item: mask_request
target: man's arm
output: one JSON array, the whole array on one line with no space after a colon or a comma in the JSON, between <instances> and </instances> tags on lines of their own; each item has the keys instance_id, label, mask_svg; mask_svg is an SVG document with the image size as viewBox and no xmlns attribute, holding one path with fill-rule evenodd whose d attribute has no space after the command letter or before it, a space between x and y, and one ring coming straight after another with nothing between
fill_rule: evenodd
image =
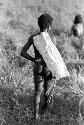
<instances>
[{"instance_id":1,"label":"man's arm","mask_svg":"<svg viewBox=\"0 0 84 125\"><path fill-rule=\"evenodd\" d=\"M27 52L27 51L33 43L33 38L34 37L30 36L27 43L26 43L21 51L20 55L29 60L35 62L35 58L31 57Z\"/></svg>"}]
</instances>

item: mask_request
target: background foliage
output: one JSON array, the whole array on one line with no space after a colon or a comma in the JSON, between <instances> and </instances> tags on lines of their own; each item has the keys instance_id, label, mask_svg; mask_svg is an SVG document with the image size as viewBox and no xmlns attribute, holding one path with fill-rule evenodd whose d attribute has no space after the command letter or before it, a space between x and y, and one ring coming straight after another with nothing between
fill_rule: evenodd
<instances>
[{"instance_id":1,"label":"background foliage","mask_svg":"<svg viewBox=\"0 0 84 125\"><path fill-rule=\"evenodd\" d=\"M84 18L84 13L83 15L84 9L83 10L84 1L82 0L69 0L71 1L63 0L60 1L58 0L6 0L1 0L0 3L0 124L3 125L18 125L33 125L38 124L33 121L32 123L33 113L33 96L34 92L33 71L33 63L24 58L20 56L20 52L22 48L27 41L29 36L33 33L39 30L37 23L37 19L41 14L46 12L50 14L51 14L54 19L53 24L53 32L55 36L56 40L56 44L64 60L71 75L71 76L70 80L66 81L65 80L61 81L57 84L56 85L54 93L53 102L50 106L49 110L45 113L42 116L40 122L39 120L39 124L44 125L42 124L49 125L75 125L80 124L78 125L83 125L84 123L79 111L79 110L83 113L83 106L79 109L79 104L84 100L83 98L81 102L80 101L84 94L84 59L83 46L81 51L78 51L76 47L74 47L73 43L79 45L79 40L71 36L70 35L70 30L73 23L74 18L77 13L81 13ZM28 51L33 57L34 55L33 48L31 47L32 48Z\"/></svg>"}]
</instances>

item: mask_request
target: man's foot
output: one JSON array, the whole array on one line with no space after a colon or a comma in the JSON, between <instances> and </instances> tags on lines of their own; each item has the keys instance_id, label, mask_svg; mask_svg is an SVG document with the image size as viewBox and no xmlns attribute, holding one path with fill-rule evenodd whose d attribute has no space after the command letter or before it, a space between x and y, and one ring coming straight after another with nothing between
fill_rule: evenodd
<instances>
[{"instance_id":1,"label":"man's foot","mask_svg":"<svg viewBox=\"0 0 84 125\"><path fill-rule=\"evenodd\" d=\"M35 120L39 121L37 120L40 120L40 118L39 114L36 114L35 119Z\"/></svg>"}]
</instances>

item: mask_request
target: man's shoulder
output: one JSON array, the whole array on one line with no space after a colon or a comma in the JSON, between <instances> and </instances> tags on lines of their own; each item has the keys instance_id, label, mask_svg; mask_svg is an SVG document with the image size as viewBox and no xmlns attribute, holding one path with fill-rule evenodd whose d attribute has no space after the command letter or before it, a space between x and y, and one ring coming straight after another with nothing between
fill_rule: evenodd
<instances>
[{"instance_id":1,"label":"man's shoulder","mask_svg":"<svg viewBox=\"0 0 84 125\"><path fill-rule=\"evenodd\" d=\"M32 34L31 34L29 38L33 38L41 34L40 33L39 31L37 32L36 32Z\"/></svg>"},{"instance_id":2,"label":"man's shoulder","mask_svg":"<svg viewBox=\"0 0 84 125\"><path fill-rule=\"evenodd\" d=\"M37 41L42 41L43 39L43 37L41 33L40 32L35 34L34 33L33 38L34 42Z\"/></svg>"},{"instance_id":3,"label":"man's shoulder","mask_svg":"<svg viewBox=\"0 0 84 125\"><path fill-rule=\"evenodd\" d=\"M36 33L30 34L29 39L28 37L28 42L31 41L29 42L33 44L33 41L36 36L40 34L37 32Z\"/></svg>"}]
</instances>

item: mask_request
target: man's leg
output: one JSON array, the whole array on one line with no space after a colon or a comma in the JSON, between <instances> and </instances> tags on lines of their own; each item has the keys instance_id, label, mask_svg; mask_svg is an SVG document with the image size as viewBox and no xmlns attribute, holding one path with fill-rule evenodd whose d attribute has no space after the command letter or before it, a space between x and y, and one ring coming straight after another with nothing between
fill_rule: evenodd
<instances>
[{"instance_id":1,"label":"man's leg","mask_svg":"<svg viewBox=\"0 0 84 125\"><path fill-rule=\"evenodd\" d=\"M45 103L43 107L44 111L47 107L48 105L48 95L46 95L47 90L48 88L48 84L49 80L53 79L52 78L52 74L48 68L46 67L44 67L44 93Z\"/></svg>"},{"instance_id":2,"label":"man's leg","mask_svg":"<svg viewBox=\"0 0 84 125\"><path fill-rule=\"evenodd\" d=\"M44 111L47 107L48 103L48 95L46 95L48 83L48 81L44 80L44 96L45 102L43 106Z\"/></svg>"},{"instance_id":3,"label":"man's leg","mask_svg":"<svg viewBox=\"0 0 84 125\"><path fill-rule=\"evenodd\" d=\"M34 103L35 117L37 119L39 119L39 108L40 100L43 88L43 81L42 76L35 76L34 83L35 81L35 90L34 99Z\"/></svg>"}]
</instances>

